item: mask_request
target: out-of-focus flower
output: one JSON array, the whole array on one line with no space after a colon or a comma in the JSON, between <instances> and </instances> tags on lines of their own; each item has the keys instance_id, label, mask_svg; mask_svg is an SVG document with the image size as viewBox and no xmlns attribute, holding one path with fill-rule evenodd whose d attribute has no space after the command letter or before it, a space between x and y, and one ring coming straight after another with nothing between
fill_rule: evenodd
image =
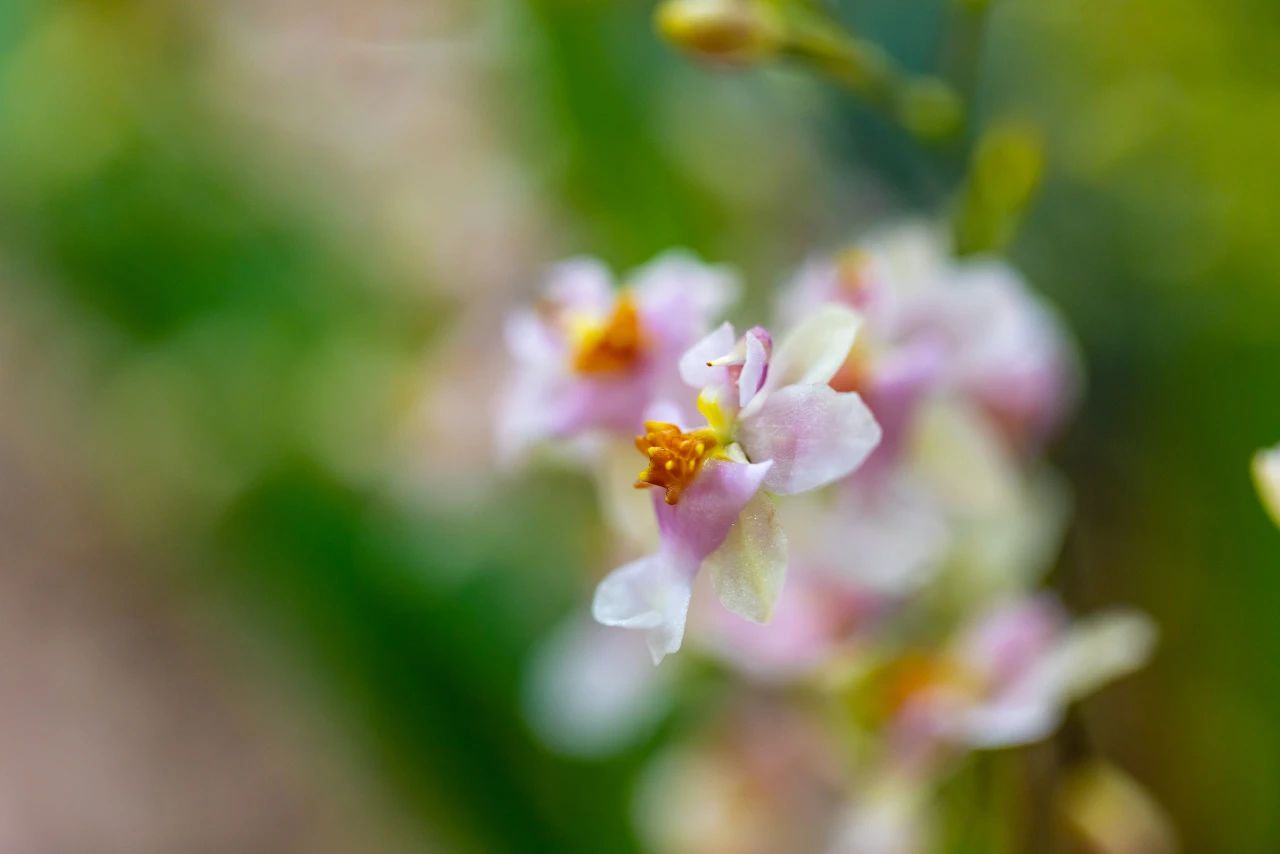
<instances>
[{"instance_id":1,"label":"out-of-focus flower","mask_svg":"<svg viewBox=\"0 0 1280 854\"><path fill-rule=\"evenodd\" d=\"M576 615L566 620L541 644L535 654L525 682L524 703L530 725L545 743L565 754L590 757L609 755L651 732L670 706L673 674L668 668L654 668L640 638L630 633L611 631L586 617Z\"/></svg>"},{"instance_id":2,"label":"out-of-focus flower","mask_svg":"<svg viewBox=\"0 0 1280 854\"><path fill-rule=\"evenodd\" d=\"M1148 618L1128 611L1097 615L1072 626L1056 601L1042 596L998 604L963 629L954 643L939 653L908 653L888 667L885 684L892 717L892 737L902 756L926 760L938 747L996 748L1032 743L1050 734L1060 721L1068 703L1141 666L1149 656L1156 634Z\"/></svg>"},{"instance_id":3,"label":"out-of-focus flower","mask_svg":"<svg viewBox=\"0 0 1280 854\"><path fill-rule=\"evenodd\" d=\"M1078 381L1075 352L1055 313L1029 290L1015 270L1005 263L991 258L950 260L942 234L926 225L910 224L887 231L832 259L810 262L788 288L779 307L783 317L795 317L821 304L837 303L855 307L866 316L866 331L832 383L835 388L861 390L887 431L882 455L899 447L900 428L909 423L912 405L928 391L959 395L977 403L1016 447L1033 449L1056 428L1074 400Z\"/></svg>"},{"instance_id":4,"label":"out-of-focus flower","mask_svg":"<svg viewBox=\"0 0 1280 854\"><path fill-rule=\"evenodd\" d=\"M732 667L752 680L766 683L787 682L817 675L839 649L858 636L861 627L874 621L882 609L882 598L797 565L793 554L785 589L781 592L771 621L766 626L744 619L736 614L696 597L690 627L694 644Z\"/></svg>"},{"instance_id":5,"label":"out-of-focus flower","mask_svg":"<svg viewBox=\"0 0 1280 854\"><path fill-rule=\"evenodd\" d=\"M1269 449L1260 451L1255 454L1252 461L1252 472L1256 488L1265 509L1276 524L1280 526L1280 445Z\"/></svg>"},{"instance_id":6,"label":"out-of-focus flower","mask_svg":"<svg viewBox=\"0 0 1280 854\"><path fill-rule=\"evenodd\" d=\"M736 278L724 268L704 265L678 251L662 256L630 277L628 286L615 291L610 273L601 263L587 258L564 262L552 271L547 293L537 307L516 314L507 322L506 342L516 363L516 376L502 394L499 439L504 456L512 458L542 440L578 438L599 430L633 436L643 421L644 413L659 399L682 405L686 399L676 367L680 355L706 332L711 320L723 310L736 292Z\"/></svg>"},{"instance_id":7,"label":"out-of-focus flower","mask_svg":"<svg viewBox=\"0 0 1280 854\"><path fill-rule=\"evenodd\" d=\"M860 320L845 309L829 306L798 327L774 352L769 334L757 327L738 339L727 323L693 346L680 361L680 373L691 386L703 388L697 404L707 426L688 431L673 422L650 421L636 443L648 462L636 485L661 488L653 494L661 544L657 552L615 570L597 589L593 611L602 624L646 630L655 662L680 648L694 577L702 566L708 565L718 596L728 609L760 623L769 621L786 571L786 540L766 492L787 495L824 486L854 471L878 443L881 431L857 392L837 392L827 384L851 348Z\"/></svg>"},{"instance_id":8,"label":"out-of-focus flower","mask_svg":"<svg viewBox=\"0 0 1280 854\"><path fill-rule=\"evenodd\" d=\"M920 485L920 492L939 504L948 526L950 542L944 565L945 582L956 605L970 609L990 600L1017 594L1038 581L1060 549L1070 506L1070 493L1059 475L1038 461L1028 460L1009 446L996 426L969 402L953 397L932 398L917 407L900 461Z\"/></svg>"},{"instance_id":9,"label":"out-of-focus flower","mask_svg":"<svg viewBox=\"0 0 1280 854\"><path fill-rule=\"evenodd\" d=\"M808 496L787 506L783 518L797 541L794 562L849 588L867 591L881 596L901 597L915 592L932 579L949 552L952 536L945 506L929 485L902 467L884 476L867 478L861 472L822 494Z\"/></svg>"}]
</instances>

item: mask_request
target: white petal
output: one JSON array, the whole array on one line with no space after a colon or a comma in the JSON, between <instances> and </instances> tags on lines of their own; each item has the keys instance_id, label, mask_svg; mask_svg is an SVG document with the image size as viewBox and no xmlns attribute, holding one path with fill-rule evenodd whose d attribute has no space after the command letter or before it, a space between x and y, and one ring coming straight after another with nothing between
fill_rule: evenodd
<instances>
[{"instance_id":1,"label":"white petal","mask_svg":"<svg viewBox=\"0 0 1280 854\"><path fill-rule=\"evenodd\" d=\"M613 571L597 586L592 609L594 618L603 625L644 630L652 658L656 665L668 654L678 651L682 643L691 591L691 572L683 572L662 555L650 555L627 564Z\"/></svg>"},{"instance_id":2,"label":"white petal","mask_svg":"<svg viewBox=\"0 0 1280 854\"><path fill-rule=\"evenodd\" d=\"M849 308L833 304L823 306L798 325L780 343L773 354L764 386L753 402L753 408L761 405L768 393L792 384L825 384L833 377L846 360L856 338L861 322L860 316Z\"/></svg>"},{"instance_id":3,"label":"white petal","mask_svg":"<svg viewBox=\"0 0 1280 854\"><path fill-rule=\"evenodd\" d=\"M767 495L757 494L742 512L724 543L704 561L704 567L710 571L715 589L724 607L754 622L765 623L770 620L785 580L787 564L787 548L786 537L777 520L772 500Z\"/></svg>"},{"instance_id":4,"label":"white petal","mask_svg":"<svg viewBox=\"0 0 1280 854\"><path fill-rule=\"evenodd\" d=\"M1026 697L1006 698L969 710L964 721L964 734L966 742L974 747L990 749L1030 744L1044 739L1057 728L1062 718L1062 705L1056 698L1043 695L1031 695Z\"/></svg>"},{"instance_id":5,"label":"white petal","mask_svg":"<svg viewBox=\"0 0 1280 854\"><path fill-rule=\"evenodd\" d=\"M881 429L859 395L852 392L837 392L825 385L789 385L770 395L753 417L743 420L739 426L739 442L752 461L772 460L774 464L765 481L766 490L785 495L801 492L828 484L854 471L880 442Z\"/></svg>"},{"instance_id":6,"label":"white petal","mask_svg":"<svg viewBox=\"0 0 1280 854\"><path fill-rule=\"evenodd\" d=\"M1055 665L1061 668L1064 695L1071 698L1078 698L1093 692L1105 684L1142 667L1150 657L1157 639L1157 630L1149 617L1138 612L1118 610L1085 618L1073 627L1054 654Z\"/></svg>"},{"instance_id":7,"label":"white petal","mask_svg":"<svg viewBox=\"0 0 1280 854\"><path fill-rule=\"evenodd\" d=\"M685 383L698 390L721 381L725 375L724 368L708 366L708 362L723 356L734 348L736 341L734 329L730 323L726 322L695 344L681 356L679 363L680 376Z\"/></svg>"}]
</instances>

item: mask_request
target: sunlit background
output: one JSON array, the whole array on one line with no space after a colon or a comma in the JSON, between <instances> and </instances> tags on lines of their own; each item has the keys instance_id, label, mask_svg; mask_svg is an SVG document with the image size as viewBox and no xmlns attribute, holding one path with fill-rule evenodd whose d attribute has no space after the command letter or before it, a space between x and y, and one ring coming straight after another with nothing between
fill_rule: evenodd
<instances>
[{"instance_id":1,"label":"sunlit background","mask_svg":"<svg viewBox=\"0 0 1280 854\"><path fill-rule=\"evenodd\" d=\"M505 368L502 313L535 295L546 263L587 252L627 270L674 244L742 269L755 307L803 260L899 215L963 209L963 157L925 148L830 82L787 64L728 72L690 62L656 36L646 0L225 0L215 2L4 0L0 9L0 651L0 851L628 851L641 845L633 794L652 756L699 725L717 676L698 678L651 735L609 760L564 759L533 735L521 702L532 649L566 614L582 610L610 557L587 479L553 467L506 473L495 462L492 408ZM1162 629L1151 666L1086 702L1046 753L1103 755L1152 793L1188 851L1280 851L1280 535L1258 506L1246 470L1252 450L1280 439L1280 7L1270 0L994 0L981 38L965 30L965 9L933 0L839 0L840 15L908 68L953 77L975 97L972 131L1010 121L1043 141L1046 176L1007 250L1033 283L1059 305L1082 346L1089 384L1081 413L1051 454L1074 486L1076 520L1051 582L1076 610L1123 602L1149 611ZM976 833L965 850L1074 850L1045 798L1020 799L1014 831ZM1010 814L1008 799L974 797L975 825Z\"/></svg>"}]
</instances>

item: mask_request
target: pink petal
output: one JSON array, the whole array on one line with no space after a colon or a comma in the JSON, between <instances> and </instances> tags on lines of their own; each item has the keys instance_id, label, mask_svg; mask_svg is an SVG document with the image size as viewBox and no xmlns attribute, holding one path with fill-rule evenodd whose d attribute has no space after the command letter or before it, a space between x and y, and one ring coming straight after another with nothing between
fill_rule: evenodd
<instances>
[{"instance_id":1,"label":"pink petal","mask_svg":"<svg viewBox=\"0 0 1280 854\"><path fill-rule=\"evenodd\" d=\"M723 543L743 510L759 490L771 468L771 463L750 464L724 460L708 461L676 505L666 504L661 490L653 490L663 551L671 556L673 563L696 567Z\"/></svg>"},{"instance_id":2,"label":"pink petal","mask_svg":"<svg viewBox=\"0 0 1280 854\"><path fill-rule=\"evenodd\" d=\"M607 266L595 259L583 257L564 261L551 268L547 290L549 299L559 307L570 312L587 314L598 317L606 317L613 305L615 298L612 275Z\"/></svg>"},{"instance_id":3,"label":"pink petal","mask_svg":"<svg viewBox=\"0 0 1280 854\"><path fill-rule=\"evenodd\" d=\"M826 485L854 471L880 442L881 429L859 395L852 392L837 392L826 385L789 385L771 394L752 417L744 417L739 426L738 438L749 459L770 460L774 463L765 482L766 489L779 494L793 494Z\"/></svg>"},{"instance_id":4,"label":"pink petal","mask_svg":"<svg viewBox=\"0 0 1280 854\"><path fill-rule=\"evenodd\" d=\"M740 408L745 408L760 390L766 378L769 359L769 341L767 332L757 328L748 332L745 337L745 356L737 382Z\"/></svg>"},{"instance_id":5,"label":"pink petal","mask_svg":"<svg viewBox=\"0 0 1280 854\"><path fill-rule=\"evenodd\" d=\"M694 336L700 333L706 320L723 312L736 297L739 289L738 275L728 266L705 264L688 251L672 250L661 255L629 276L629 282L643 312L654 319L665 320L674 330L689 329L689 321L696 321Z\"/></svg>"}]
</instances>

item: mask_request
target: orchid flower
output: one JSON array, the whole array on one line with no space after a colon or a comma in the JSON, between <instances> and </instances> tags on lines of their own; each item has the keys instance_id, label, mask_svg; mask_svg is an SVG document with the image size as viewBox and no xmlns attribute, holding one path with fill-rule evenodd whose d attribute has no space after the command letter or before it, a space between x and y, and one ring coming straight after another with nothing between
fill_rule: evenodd
<instances>
[{"instance_id":1,"label":"orchid flower","mask_svg":"<svg viewBox=\"0 0 1280 854\"><path fill-rule=\"evenodd\" d=\"M635 444L648 462L635 485L651 489L659 533L658 551L615 570L598 586L592 610L597 620L606 625L645 630L655 664L681 646L694 576L705 566L709 569L718 596L727 608L758 623L770 620L786 571L786 541L767 493L787 495L817 488L848 475L864 461L880 440L880 428L857 393L834 391L828 382L852 348L860 320L851 310L830 306L813 315L775 349L767 332L756 327L738 339L727 323L693 346L680 360L680 375L693 387L703 387L697 402L706 424L691 430L670 421L649 420Z\"/></svg>"},{"instance_id":2,"label":"orchid flower","mask_svg":"<svg viewBox=\"0 0 1280 854\"><path fill-rule=\"evenodd\" d=\"M957 641L939 654L910 654L890 667L890 704L893 708L892 737L905 756L928 757L939 747L997 748L1032 743L1049 735L1058 726L1068 703L1141 666L1149 656L1156 636L1150 620L1141 614L1119 611L1098 615L1072 625L1059 605L1049 597L1038 596L996 604L961 631Z\"/></svg>"},{"instance_id":3,"label":"orchid flower","mask_svg":"<svg viewBox=\"0 0 1280 854\"><path fill-rule=\"evenodd\" d=\"M1265 509L1276 524L1280 526L1280 445L1270 449L1257 452L1252 459L1252 469L1255 485Z\"/></svg>"},{"instance_id":4,"label":"orchid flower","mask_svg":"<svg viewBox=\"0 0 1280 854\"><path fill-rule=\"evenodd\" d=\"M679 355L703 335L736 292L736 279L726 268L703 265L687 254L671 251L632 274L628 286L615 291L609 270L592 258L566 261L552 269L547 293L537 307L514 315L507 324L506 342L518 366L515 378L503 392L499 432L503 456L513 459L533 445L546 440L576 438L600 430L630 437L639 428L646 410L658 399L684 402L676 366Z\"/></svg>"},{"instance_id":5,"label":"orchid flower","mask_svg":"<svg viewBox=\"0 0 1280 854\"><path fill-rule=\"evenodd\" d=\"M876 235L862 245L830 259L808 263L787 290L779 307L784 318L829 303L851 306L866 316L867 330L831 382L836 389L861 391L887 434L872 464L896 455L916 404L930 394L955 395L977 404L1015 447L1032 449L1058 426L1076 395L1079 373L1075 351L1055 313L1034 294L1010 265L991 259L952 260L940 232L923 225L907 225Z\"/></svg>"}]
</instances>

